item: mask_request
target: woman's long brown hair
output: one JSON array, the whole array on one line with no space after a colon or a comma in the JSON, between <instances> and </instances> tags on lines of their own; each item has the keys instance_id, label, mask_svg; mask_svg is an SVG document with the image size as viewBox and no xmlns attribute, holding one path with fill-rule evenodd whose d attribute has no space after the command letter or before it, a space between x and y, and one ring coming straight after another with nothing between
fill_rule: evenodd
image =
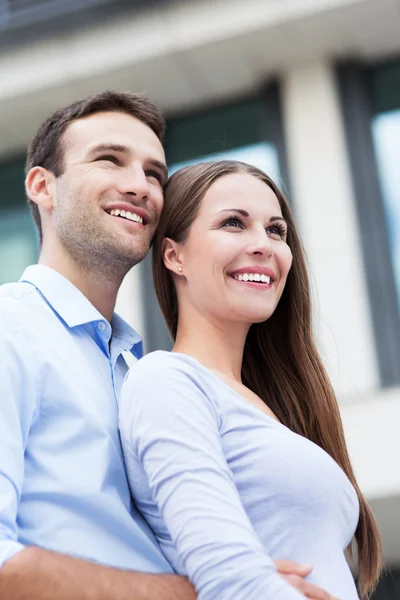
<instances>
[{"instance_id":1,"label":"woman's long brown hair","mask_svg":"<svg viewBox=\"0 0 400 600\"><path fill-rule=\"evenodd\" d=\"M178 320L178 303L172 276L163 264L162 243L165 236L179 243L185 241L191 225L199 211L201 201L210 186L220 177L235 173L246 173L260 179L274 191L281 206L282 214L288 225L287 242L293 254L293 262L282 297L273 315L266 321L251 325L245 345L242 369L242 382L262 399L285 426L317 444L333 457L344 471L356 490L360 506L360 515L354 538L357 546L358 586L360 595L365 599L373 591L382 567L380 534L374 517L356 481L346 446L338 404L332 387L315 345L312 329L310 288L303 249L287 202L275 183L259 169L238 161L217 161L183 168L172 176L166 186L164 208L154 241L152 259L154 283L159 303L171 335L175 340Z\"/></svg>"}]
</instances>

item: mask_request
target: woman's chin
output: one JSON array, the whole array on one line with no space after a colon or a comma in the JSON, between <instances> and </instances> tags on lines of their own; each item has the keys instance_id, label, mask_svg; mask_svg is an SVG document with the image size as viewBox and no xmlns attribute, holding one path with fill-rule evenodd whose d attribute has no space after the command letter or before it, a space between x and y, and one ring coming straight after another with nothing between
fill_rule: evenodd
<instances>
[{"instance_id":1,"label":"woman's chin","mask_svg":"<svg viewBox=\"0 0 400 600\"><path fill-rule=\"evenodd\" d=\"M274 311L270 310L266 311L264 306L263 310L243 311L235 315L237 322L241 322L249 326L257 323L261 323L269 319L272 315Z\"/></svg>"}]
</instances>

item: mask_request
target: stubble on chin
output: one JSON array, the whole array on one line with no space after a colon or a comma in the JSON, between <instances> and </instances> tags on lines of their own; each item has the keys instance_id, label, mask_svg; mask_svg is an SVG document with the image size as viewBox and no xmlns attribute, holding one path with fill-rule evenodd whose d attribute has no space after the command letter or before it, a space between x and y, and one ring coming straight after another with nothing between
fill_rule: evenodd
<instances>
[{"instance_id":1,"label":"stubble on chin","mask_svg":"<svg viewBox=\"0 0 400 600\"><path fill-rule=\"evenodd\" d=\"M107 231L98 221L75 214L72 219L59 219L57 226L57 234L63 246L72 260L79 269L101 280L112 281L119 285L129 270L144 259L149 250L150 242L143 238L132 239L132 244L127 243L123 240L128 236L119 236L114 232Z\"/></svg>"}]
</instances>

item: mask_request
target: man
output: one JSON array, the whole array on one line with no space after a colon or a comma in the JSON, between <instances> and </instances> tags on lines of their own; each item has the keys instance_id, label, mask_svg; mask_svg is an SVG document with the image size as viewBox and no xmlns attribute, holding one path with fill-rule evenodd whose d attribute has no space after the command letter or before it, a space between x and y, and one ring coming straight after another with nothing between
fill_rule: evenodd
<instances>
[{"instance_id":1,"label":"man","mask_svg":"<svg viewBox=\"0 0 400 600\"><path fill-rule=\"evenodd\" d=\"M130 351L138 358L141 354L141 338L121 319L113 314L117 293L123 279L131 267L141 261L148 251L162 208L167 169L162 145L164 122L157 108L141 95L108 92L78 102L54 114L40 128L30 146L27 160L26 191L41 241L39 264L27 269L18 283L0 287L1 420L0 434L0 599L15 600L144 600L195 599L195 592L187 579L175 576L159 551L152 534L131 504L118 433L118 394L127 368L121 352ZM311 569L283 562L277 564L287 579L309 598L329 598L301 578Z\"/></svg>"}]
</instances>

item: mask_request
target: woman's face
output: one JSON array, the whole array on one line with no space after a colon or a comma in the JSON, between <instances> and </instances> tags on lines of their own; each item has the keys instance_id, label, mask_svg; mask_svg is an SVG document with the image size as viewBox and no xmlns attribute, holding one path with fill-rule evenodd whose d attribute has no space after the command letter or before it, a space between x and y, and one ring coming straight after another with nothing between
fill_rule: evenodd
<instances>
[{"instance_id":1,"label":"woman's face","mask_svg":"<svg viewBox=\"0 0 400 600\"><path fill-rule=\"evenodd\" d=\"M276 194L263 182L250 174L237 173L224 176L213 183L202 200L198 216L193 223L185 242L177 245L182 270L178 285L180 305L189 303L193 309L214 322L238 322L250 324L268 319L274 311L283 292L292 261L291 251L286 242L287 228Z\"/></svg>"}]
</instances>

